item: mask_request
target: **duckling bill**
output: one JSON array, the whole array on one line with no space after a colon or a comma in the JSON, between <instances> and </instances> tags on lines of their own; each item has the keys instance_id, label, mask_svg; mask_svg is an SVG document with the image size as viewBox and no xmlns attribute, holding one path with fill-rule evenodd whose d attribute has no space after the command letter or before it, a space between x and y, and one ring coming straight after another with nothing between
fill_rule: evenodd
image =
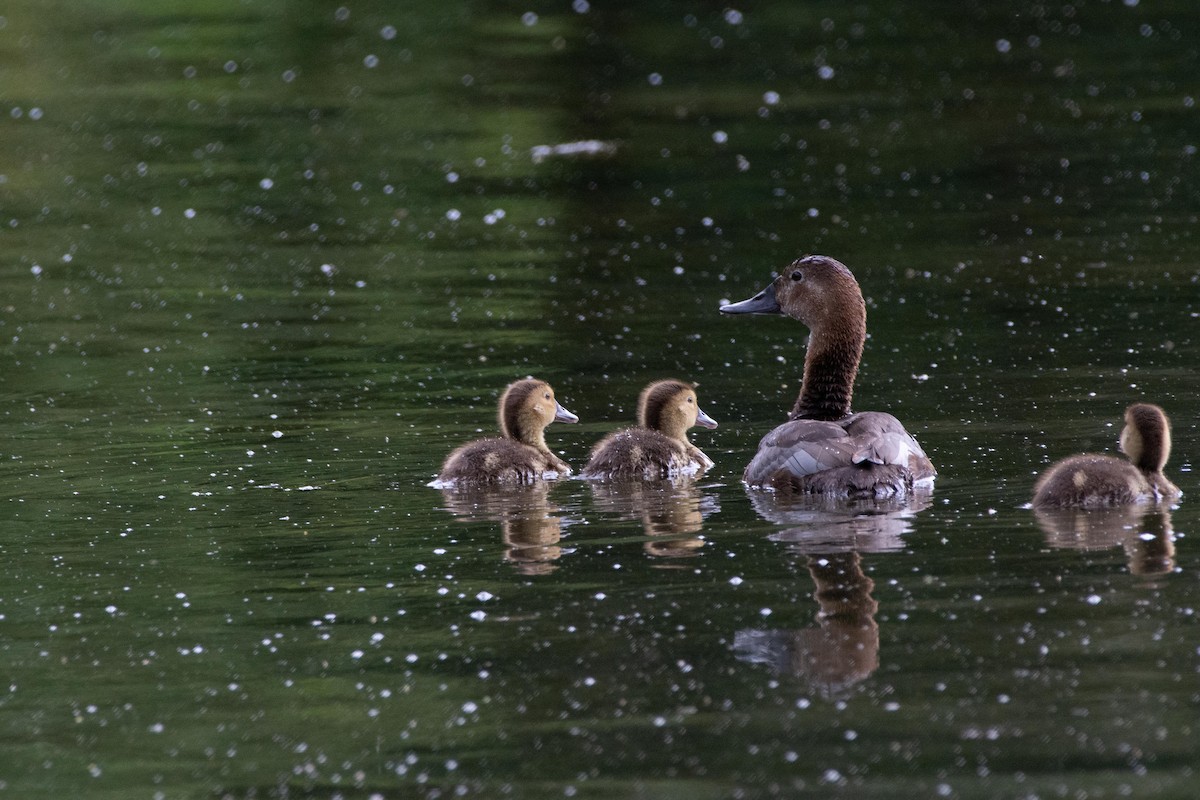
<instances>
[{"instance_id":1,"label":"duckling bill","mask_svg":"<svg viewBox=\"0 0 1200 800\"><path fill-rule=\"evenodd\" d=\"M1171 440L1169 419L1161 407L1147 403L1135 403L1126 409L1124 427L1120 436L1119 448L1129 460L1101 454L1081 454L1069 457L1053 464L1037 481L1032 502L1033 507L1104 507L1176 501L1183 493L1162 473L1170 454Z\"/></svg>"},{"instance_id":2,"label":"duckling bill","mask_svg":"<svg viewBox=\"0 0 1200 800\"><path fill-rule=\"evenodd\" d=\"M713 466L713 460L687 439L687 430L696 425L711 429L717 427L717 422L702 411L694 387L679 380L669 379L651 383L639 394L638 425L610 433L595 446L581 477L595 479L651 479L672 477L700 472Z\"/></svg>"},{"instance_id":3,"label":"duckling bill","mask_svg":"<svg viewBox=\"0 0 1200 800\"><path fill-rule=\"evenodd\" d=\"M443 486L461 483L529 483L543 479L553 479L570 475L572 468L549 450L545 440L545 428L553 421L572 423L578 422L578 417L559 404L550 385L543 381L531 378L513 382L506 388L499 401L499 424L501 436L476 440L460 446L448 456L434 485Z\"/></svg>"},{"instance_id":4,"label":"duckling bill","mask_svg":"<svg viewBox=\"0 0 1200 800\"><path fill-rule=\"evenodd\" d=\"M811 254L792 263L765 289L747 300L722 306L721 314L785 315L804 323L811 330L800 393L787 421L762 438L757 452L742 476L750 487L841 497L895 497L908 495L917 484L930 485L937 473L926 453L895 417L886 412L851 412L851 399L866 337L866 307L859 285L849 269L834 258Z\"/></svg>"}]
</instances>

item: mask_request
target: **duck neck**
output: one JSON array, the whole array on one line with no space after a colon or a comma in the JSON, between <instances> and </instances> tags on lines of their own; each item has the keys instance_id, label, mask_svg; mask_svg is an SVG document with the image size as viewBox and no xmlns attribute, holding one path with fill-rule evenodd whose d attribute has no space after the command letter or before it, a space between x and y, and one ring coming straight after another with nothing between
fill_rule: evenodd
<instances>
[{"instance_id":1,"label":"duck neck","mask_svg":"<svg viewBox=\"0 0 1200 800\"><path fill-rule=\"evenodd\" d=\"M861 357L865 335L865 323L852 324L833 335L824 330L813 332L806 355L801 390L790 417L792 419L839 420L850 414L853 387Z\"/></svg>"}]
</instances>

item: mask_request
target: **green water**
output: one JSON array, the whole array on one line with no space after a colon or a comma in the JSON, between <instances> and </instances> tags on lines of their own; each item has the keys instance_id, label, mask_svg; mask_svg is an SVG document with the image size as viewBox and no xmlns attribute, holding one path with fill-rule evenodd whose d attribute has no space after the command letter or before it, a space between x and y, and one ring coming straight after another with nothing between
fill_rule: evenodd
<instances>
[{"instance_id":1,"label":"green water","mask_svg":"<svg viewBox=\"0 0 1200 800\"><path fill-rule=\"evenodd\" d=\"M851 797L1192 797L1200 656L1196 497L1197 380L1200 10L1184 2L774 4L740 9L686 2L560 4L93 0L15 0L0 11L0 329L3 336L4 525L0 540L0 793L18 797L668 798ZM805 330L787 319L719 317L718 304L747 297L802 252L833 254L854 269L868 299L870 333L854 405L896 413L940 468L933 498L903 509L784 507L744 491L738 479L760 436L784 417L798 390ZM601 435L632 419L640 387L663 376L691 379L720 429L693 433L717 466L696 483L616 489L576 481L507 492L445 494L425 486L453 446L492 431L499 390L528 373L546 379L582 423L549 427L550 444L578 468ZM1041 520L1025 507L1037 471L1072 451L1114 452L1123 408L1137 398L1161 403L1173 417L1175 450L1167 472L1186 494L1171 512ZM535 161L531 148L594 138L616 151Z\"/></svg>"}]
</instances>

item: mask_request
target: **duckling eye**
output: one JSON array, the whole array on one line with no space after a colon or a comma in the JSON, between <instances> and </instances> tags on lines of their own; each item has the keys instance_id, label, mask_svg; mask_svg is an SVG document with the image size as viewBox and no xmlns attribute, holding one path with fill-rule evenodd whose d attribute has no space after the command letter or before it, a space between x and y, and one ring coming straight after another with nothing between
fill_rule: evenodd
<instances>
[{"instance_id":1,"label":"duckling eye","mask_svg":"<svg viewBox=\"0 0 1200 800\"><path fill-rule=\"evenodd\" d=\"M688 396L687 401L689 404L693 404L695 402L694 398Z\"/></svg>"},{"instance_id":2,"label":"duckling eye","mask_svg":"<svg viewBox=\"0 0 1200 800\"><path fill-rule=\"evenodd\" d=\"M802 281L803 277L803 272L796 270L791 273L791 280L794 282L798 282Z\"/></svg>"}]
</instances>

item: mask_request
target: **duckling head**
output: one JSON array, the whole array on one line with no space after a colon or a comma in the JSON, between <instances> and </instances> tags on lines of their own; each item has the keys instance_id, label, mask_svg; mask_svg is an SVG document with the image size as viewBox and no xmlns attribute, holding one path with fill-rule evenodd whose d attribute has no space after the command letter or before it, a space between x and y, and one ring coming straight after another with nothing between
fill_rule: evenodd
<instances>
[{"instance_id":1,"label":"duckling head","mask_svg":"<svg viewBox=\"0 0 1200 800\"><path fill-rule=\"evenodd\" d=\"M701 410L694 388L685 382L673 379L667 379L650 384L640 394L638 408L638 422L641 426L655 430L675 439L686 439L686 431L696 425L711 429L716 428L719 424Z\"/></svg>"},{"instance_id":2,"label":"duckling head","mask_svg":"<svg viewBox=\"0 0 1200 800\"><path fill-rule=\"evenodd\" d=\"M499 422L502 435L545 450L544 428L555 421L570 423L578 422L578 417L567 410L556 401L552 387L547 382L529 378L511 383L502 395L499 405Z\"/></svg>"},{"instance_id":3,"label":"duckling head","mask_svg":"<svg viewBox=\"0 0 1200 800\"><path fill-rule=\"evenodd\" d=\"M1155 472L1161 471L1168 461L1171 447L1170 425L1166 414L1159 406L1146 403L1137 403L1128 407L1125 413L1125 425L1120 436L1119 447L1136 467L1142 471Z\"/></svg>"}]
</instances>

